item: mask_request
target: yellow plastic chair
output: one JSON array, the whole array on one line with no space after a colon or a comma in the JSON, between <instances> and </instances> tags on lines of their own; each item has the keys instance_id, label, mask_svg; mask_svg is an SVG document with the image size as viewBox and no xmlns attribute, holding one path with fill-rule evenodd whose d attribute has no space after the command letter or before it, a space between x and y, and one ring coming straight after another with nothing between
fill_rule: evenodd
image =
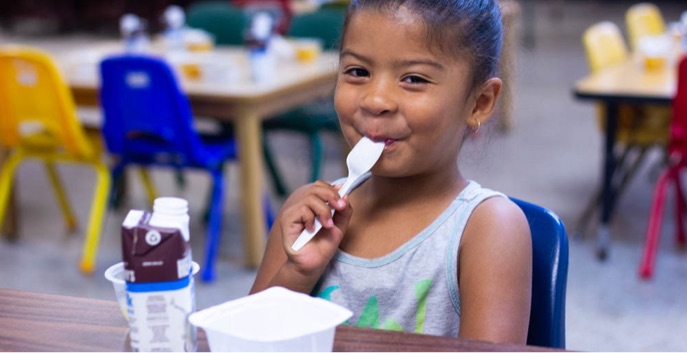
<instances>
[{"instance_id":1,"label":"yellow plastic chair","mask_svg":"<svg viewBox=\"0 0 687 353\"><path fill-rule=\"evenodd\" d=\"M643 2L630 6L627 10L625 15L626 27L630 45L632 50L636 50L640 39L646 36L654 36L664 34L666 30L664 20L659 8L654 3Z\"/></svg>"},{"instance_id":2,"label":"yellow plastic chair","mask_svg":"<svg viewBox=\"0 0 687 353\"><path fill-rule=\"evenodd\" d=\"M619 28L613 22L605 21L593 25L586 30L583 35L583 43L587 57L588 64L591 72L597 72L604 68L619 64L625 61L628 57L628 51Z\"/></svg>"},{"instance_id":3,"label":"yellow plastic chair","mask_svg":"<svg viewBox=\"0 0 687 353\"><path fill-rule=\"evenodd\" d=\"M658 146L664 148L668 140L668 132L671 113L669 107L665 107L650 105L641 105L623 104L618 107L618 117L616 147L618 157L616 161L617 189L617 195L621 194L630 179L641 165L649 148ZM622 63L629 59L629 53L621 32L617 25L608 21L603 21L590 26L583 34L582 40L591 73ZM586 225L601 198L600 188L583 213L578 223L578 231ZM597 122L600 130L605 131L605 104L597 104Z\"/></svg>"},{"instance_id":4,"label":"yellow plastic chair","mask_svg":"<svg viewBox=\"0 0 687 353\"><path fill-rule=\"evenodd\" d=\"M627 104L619 106L619 118L617 136L617 142L624 144L649 146L659 144L665 145L667 141L670 112L670 108L650 105L639 106ZM613 22L605 21L593 25L586 30L583 35L583 43L589 67L592 73L621 63L629 59L628 50L618 27ZM599 126L603 131L605 124L605 107L602 103L597 105L597 114Z\"/></svg>"},{"instance_id":5,"label":"yellow plastic chair","mask_svg":"<svg viewBox=\"0 0 687 353\"><path fill-rule=\"evenodd\" d=\"M80 266L81 272L92 273L95 268L95 260L111 182L108 167L100 160L102 145L99 131L87 132L82 126L76 115L75 106L69 88L50 55L38 49L20 46L2 46L0 50L0 130L0 142L10 153L0 172L0 226L4 218L16 169L25 159L35 159L43 162L56 195L68 229L76 229L76 219L55 168L55 163L63 162L84 164L93 167L96 173L96 182Z\"/></svg>"}]
</instances>

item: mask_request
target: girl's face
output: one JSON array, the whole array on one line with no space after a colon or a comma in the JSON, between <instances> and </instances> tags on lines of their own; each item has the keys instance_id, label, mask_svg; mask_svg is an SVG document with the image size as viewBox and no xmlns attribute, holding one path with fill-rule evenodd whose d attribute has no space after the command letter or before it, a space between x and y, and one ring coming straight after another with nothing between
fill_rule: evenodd
<instances>
[{"instance_id":1,"label":"girl's face","mask_svg":"<svg viewBox=\"0 0 687 353\"><path fill-rule=\"evenodd\" d=\"M335 106L345 138L353 146L363 135L386 143L382 157L373 170L378 176L401 177L435 172L440 168L451 168L455 170L459 150L467 127L477 125L478 118L482 124L488 118L475 113L482 100L480 93L470 92L469 64L466 60L447 56L428 48L421 19L402 7L392 15L383 12L359 10L349 21L342 44L339 73L335 95Z\"/></svg>"}]
</instances>

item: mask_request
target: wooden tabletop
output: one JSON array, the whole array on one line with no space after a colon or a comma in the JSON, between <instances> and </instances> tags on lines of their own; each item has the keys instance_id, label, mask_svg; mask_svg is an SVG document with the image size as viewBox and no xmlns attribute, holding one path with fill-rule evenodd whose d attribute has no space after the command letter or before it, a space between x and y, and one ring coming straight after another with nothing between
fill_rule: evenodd
<instances>
[{"instance_id":1,"label":"wooden tabletop","mask_svg":"<svg viewBox=\"0 0 687 353\"><path fill-rule=\"evenodd\" d=\"M312 63L301 63L293 60L277 59L277 68L272 79L262 82L256 82L250 79L250 66L246 50L241 47L218 47L206 52L194 52L168 53L157 43L151 47L147 54L164 58L178 72L182 88L193 105L195 114L206 114L216 118L235 120L239 112L233 108L239 105L254 105L260 107L259 114L261 118L267 118L273 114L303 103L301 99L283 108L281 98L303 87L313 87L320 92L320 96L327 96L332 94L338 67L338 54L334 52L324 52ZM74 95L78 105L98 105L99 79L98 66L101 60L109 56L124 52L121 43L114 41L103 41L91 45L87 48L56 54L57 61ZM200 73L199 77L193 78L184 73L183 66L195 65ZM214 104L222 109L207 111L206 107Z\"/></svg>"},{"instance_id":2,"label":"wooden tabletop","mask_svg":"<svg viewBox=\"0 0 687 353\"><path fill-rule=\"evenodd\" d=\"M576 98L607 101L613 100L624 101L640 101L644 103L655 103L668 104L674 95L676 87L676 73L674 65L670 62L659 68L648 69L643 66L634 58L619 65L605 69L587 76L576 82L573 89Z\"/></svg>"},{"instance_id":3,"label":"wooden tabletop","mask_svg":"<svg viewBox=\"0 0 687 353\"><path fill-rule=\"evenodd\" d=\"M0 351L131 351L128 341L128 326L122 315L117 302L5 289L0 289ZM369 329L346 326L338 326L335 334L334 351L550 351L546 348L509 344L501 344L472 340ZM198 351L208 351L207 340L203 331L198 331Z\"/></svg>"}]
</instances>

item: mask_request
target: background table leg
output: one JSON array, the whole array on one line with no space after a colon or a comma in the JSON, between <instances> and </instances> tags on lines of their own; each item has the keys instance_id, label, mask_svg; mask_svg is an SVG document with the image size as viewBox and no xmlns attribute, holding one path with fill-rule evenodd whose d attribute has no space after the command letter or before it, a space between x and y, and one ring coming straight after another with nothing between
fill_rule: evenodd
<instances>
[{"instance_id":1,"label":"background table leg","mask_svg":"<svg viewBox=\"0 0 687 353\"><path fill-rule=\"evenodd\" d=\"M262 146L261 121L258 116L248 114L236 120L241 180L241 195L245 265L249 267L256 267L260 264L264 250L266 233L265 220L262 204L263 196Z\"/></svg>"},{"instance_id":2,"label":"background table leg","mask_svg":"<svg viewBox=\"0 0 687 353\"><path fill-rule=\"evenodd\" d=\"M602 207L600 217L600 223L597 232L597 255L600 260L605 260L608 255L610 240L610 232L609 228L614 204L615 192L613 189L613 175L615 171L615 161L614 148L616 140L617 118L617 104L610 102L606 104L606 133L604 149L604 165L602 189Z\"/></svg>"}]
</instances>

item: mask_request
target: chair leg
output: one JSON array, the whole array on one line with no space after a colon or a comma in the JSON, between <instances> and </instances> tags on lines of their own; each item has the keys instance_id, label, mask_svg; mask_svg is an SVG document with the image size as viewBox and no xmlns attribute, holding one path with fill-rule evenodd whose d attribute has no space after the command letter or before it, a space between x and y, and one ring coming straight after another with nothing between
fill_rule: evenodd
<instances>
[{"instance_id":1,"label":"chair leg","mask_svg":"<svg viewBox=\"0 0 687 353\"><path fill-rule=\"evenodd\" d=\"M686 240L684 220L684 214L687 207L687 204L684 198L683 188L681 184L681 179L678 172L676 174L675 183L676 195L675 193L676 203L676 210L675 219L677 223L676 234L676 242L678 246L683 247L685 246Z\"/></svg>"},{"instance_id":2,"label":"chair leg","mask_svg":"<svg viewBox=\"0 0 687 353\"><path fill-rule=\"evenodd\" d=\"M597 188L594 193L592 197L587 204L587 205L576 223L576 228L575 235L581 236L586 228L592 216L599 205L601 201L601 190Z\"/></svg>"},{"instance_id":3,"label":"chair leg","mask_svg":"<svg viewBox=\"0 0 687 353\"><path fill-rule=\"evenodd\" d=\"M267 136L263 134L263 141L262 139L263 149L263 157L267 166L276 192L280 197L284 197L288 195L288 190L282 179L271 150L267 141Z\"/></svg>"},{"instance_id":4,"label":"chair leg","mask_svg":"<svg viewBox=\"0 0 687 353\"><path fill-rule=\"evenodd\" d=\"M268 231L271 229L276 217L273 210L271 205L271 201L268 193L264 193L263 206L266 222L266 228Z\"/></svg>"},{"instance_id":5,"label":"chair leg","mask_svg":"<svg viewBox=\"0 0 687 353\"><path fill-rule=\"evenodd\" d=\"M97 161L94 165L96 176L96 184L94 190L89 218L89 221L80 264L80 270L86 274L92 274L95 269L95 261L102 228L104 221L104 215L107 208L108 200L108 193L111 188L111 180L109 172L105 164Z\"/></svg>"},{"instance_id":6,"label":"chair leg","mask_svg":"<svg viewBox=\"0 0 687 353\"><path fill-rule=\"evenodd\" d=\"M314 182L318 180L320 175L321 163L323 156L323 149L322 142L318 133L316 132L309 134L310 141L312 157L310 182Z\"/></svg>"},{"instance_id":7,"label":"chair leg","mask_svg":"<svg viewBox=\"0 0 687 353\"><path fill-rule=\"evenodd\" d=\"M203 281L210 282L216 278L215 267L215 263L218 255L220 243L223 208L224 188L223 173L221 169L212 172L212 192L210 212L207 228L206 237L206 242L205 265L201 277Z\"/></svg>"},{"instance_id":8,"label":"chair leg","mask_svg":"<svg viewBox=\"0 0 687 353\"><path fill-rule=\"evenodd\" d=\"M0 225L1 227L5 218L9 201L10 195L12 191L12 185L14 181L14 173L23 156L18 152L11 154L5 161L0 169Z\"/></svg>"},{"instance_id":9,"label":"chair leg","mask_svg":"<svg viewBox=\"0 0 687 353\"><path fill-rule=\"evenodd\" d=\"M213 199L212 198L214 190L213 187L210 187L207 192L207 194L205 198L205 206L203 210L202 216L202 220L206 227L209 221L213 203Z\"/></svg>"},{"instance_id":10,"label":"chair leg","mask_svg":"<svg viewBox=\"0 0 687 353\"><path fill-rule=\"evenodd\" d=\"M202 220L206 227L207 227L210 220L211 212L213 208L213 203L214 201L213 196L215 192L214 186L212 186L207 190L207 194L205 198L205 206L202 215ZM225 164L220 167L222 169L222 173L224 173ZM222 174L222 177L228 180L228 176ZM223 180L223 184L227 182L226 180ZM210 181L214 184L214 179ZM211 176L213 178L215 177Z\"/></svg>"},{"instance_id":11,"label":"chair leg","mask_svg":"<svg viewBox=\"0 0 687 353\"><path fill-rule=\"evenodd\" d=\"M121 204L124 194L123 190L125 187L125 180L126 176L124 172L125 171L125 167L123 163L120 163L115 165L111 172L111 183L112 185L109 197L109 206L114 209L118 209Z\"/></svg>"},{"instance_id":12,"label":"chair leg","mask_svg":"<svg viewBox=\"0 0 687 353\"><path fill-rule=\"evenodd\" d=\"M620 177L620 181L618 182L617 195L621 195L626 188L630 181L636 174L645 159L646 155L648 151L648 147L639 147L639 155L635 159L631 165L625 171Z\"/></svg>"},{"instance_id":13,"label":"chair leg","mask_svg":"<svg viewBox=\"0 0 687 353\"><path fill-rule=\"evenodd\" d=\"M175 179L176 185L178 189L185 189L186 185L186 180L185 175L184 175L182 170L176 170L175 173Z\"/></svg>"},{"instance_id":14,"label":"chair leg","mask_svg":"<svg viewBox=\"0 0 687 353\"><path fill-rule=\"evenodd\" d=\"M629 168L625 169L626 162L630 154L635 149L631 146L626 146L621 154L618 158L615 163L618 166L616 170L616 180L620 180L616 189L616 202L619 197L627 186L632 177L636 172L644 159L647 149L648 148L641 148L638 156ZM594 212L601 203L602 197L600 186L595 192L593 197L588 203L577 222L577 229L576 234L582 234L583 230L586 229L589 222Z\"/></svg>"},{"instance_id":15,"label":"chair leg","mask_svg":"<svg viewBox=\"0 0 687 353\"><path fill-rule=\"evenodd\" d=\"M154 203L154 200L158 197L158 193L151 179L147 169L143 167L138 168L139 174L141 179L149 201L151 208ZM181 172L176 172L179 173Z\"/></svg>"},{"instance_id":16,"label":"chair leg","mask_svg":"<svg viewBox=\"0 0 687 353\"><path fill-rule=\"evenodd\" d=\"M674 180L678 175L677 171L672 168L664 172L658 180L655 189L647 228L646 239L639 271L640 275L643 279L648 279L652 277L655 260L655 256L659 239L664 205L665 189L668 183Z\"/></svg>"},{"instance_id":17,"label":"chair leg","mask_svg":"<svg viewBox=\"0 0 687 353\"><path fill-rule=\"evenodd\" d=\"M223 175L221 171L213 174L212 189L209 197L210 203L205 213L207 217L206 254L204 270L201 277L203 281L210 282L216 278L215 265L218 256L221 237L222 217L223 213L224 185ZM269 194L264 193L263 206L268 229L270 229L274 221L275 216L272 210Z\"/></svg>"},{"instance_id":18,"label":"chair leg","mask_svg":"<svg viewBox=\"0 0 687 353\"><path fill-rule=\"evenodd\" d=\"M45 161L44 166L52 187L55 193L60 208L64 216L67 229L71 231L77 229L77 222L76 217L70 205L63 186L53 162Z\"/></svg>"}]
</instances>

